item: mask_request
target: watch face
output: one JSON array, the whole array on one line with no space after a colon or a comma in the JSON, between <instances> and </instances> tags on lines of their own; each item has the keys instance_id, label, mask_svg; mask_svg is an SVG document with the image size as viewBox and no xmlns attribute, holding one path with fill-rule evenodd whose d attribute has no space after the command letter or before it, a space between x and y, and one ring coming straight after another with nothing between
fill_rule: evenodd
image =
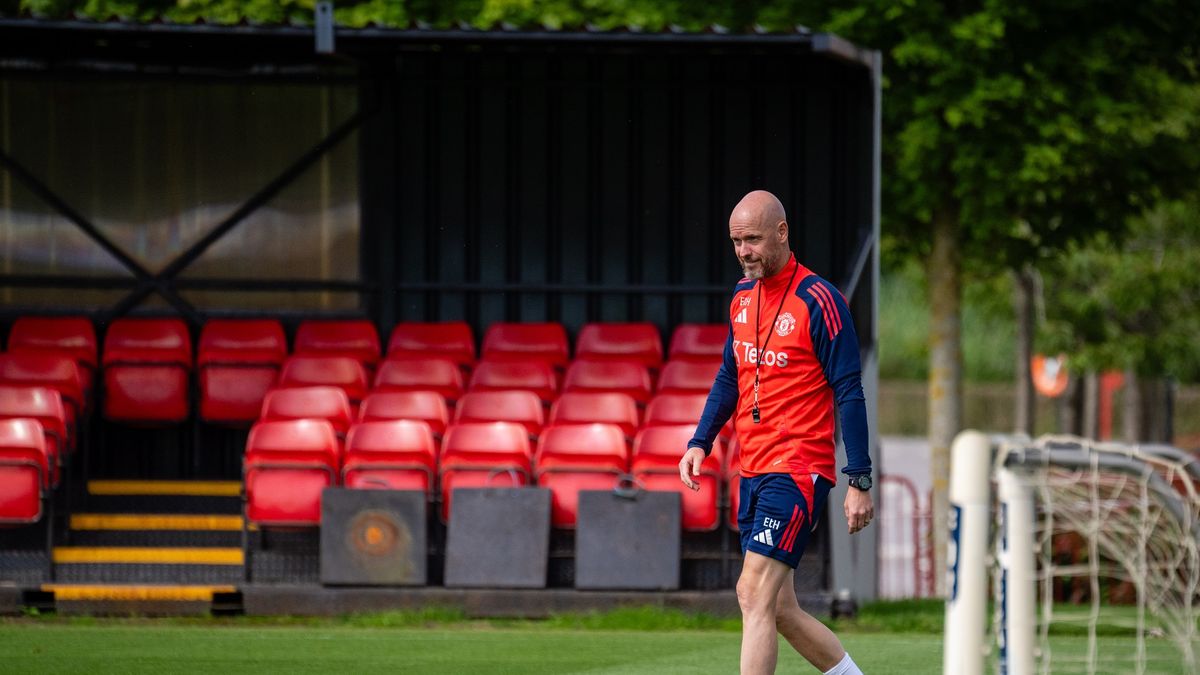
<instances>
[{"instance_id":1,"label":"watch face","mask_svg":"<svg viewBox=\"0 0 1200 675\"><path fill-rule=\"evenodd\" d=\"M871 476L867 475L858 476L851 479L850 484L855 487L862 490L869 490L872 486L872 481Z\"/></svg>"}]
</instances>

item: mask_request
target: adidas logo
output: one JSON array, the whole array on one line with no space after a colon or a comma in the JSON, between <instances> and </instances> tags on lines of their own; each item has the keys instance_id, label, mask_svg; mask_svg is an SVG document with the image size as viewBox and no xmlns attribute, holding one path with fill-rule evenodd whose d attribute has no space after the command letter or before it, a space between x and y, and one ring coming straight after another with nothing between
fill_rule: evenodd
<instances>
[{"instance_id":1,"label":"adidas logo","mask_svg":"<svg viewBox=\"0 0 1200 675\"><path fill-rule=\"evenodd\" d=\"M747 317L748 313L748 308L744 308L735 316L735 323L744 324L748 323Z\"/></svg>"},{"instance_id":2,"label":"adidas logo","mask_svg":"<svg viewBox=\"0 0 1200 675\"><path fill-rule=\"evenodd\" d=\"M770 529L766 529L753 536L753 540L768 546L774 547L774 543L771 531Z\"/></svg>"}]
</instances>

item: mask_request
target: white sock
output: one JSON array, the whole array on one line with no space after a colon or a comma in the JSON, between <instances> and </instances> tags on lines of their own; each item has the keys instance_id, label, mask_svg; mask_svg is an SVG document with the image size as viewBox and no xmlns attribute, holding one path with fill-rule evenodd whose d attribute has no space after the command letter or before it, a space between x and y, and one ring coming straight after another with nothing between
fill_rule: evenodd
<instances>
[{"instance_id":1,"label":"white sock","mask_svg":"<svg viewBox=\"0 0 1200 675\"><path fill-rule=\"evenodd\" d=\"M856 665L847 652L838 664L822 675L863 675L862 671Z\"/></svg>"}]
</instances>

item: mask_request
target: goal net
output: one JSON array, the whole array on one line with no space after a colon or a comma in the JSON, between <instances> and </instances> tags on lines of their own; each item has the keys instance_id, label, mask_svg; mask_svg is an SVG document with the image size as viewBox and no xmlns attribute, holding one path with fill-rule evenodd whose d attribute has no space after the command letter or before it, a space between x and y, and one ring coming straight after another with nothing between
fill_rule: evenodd
<instances>
[{"instance_id":1,"label":"goal net","mask_svg":"<svg viewBox=\"0 0 1200 675\"><path fill-rule=\"evenodd\" d=\"M947 614L945 673L981 673L989 661L999 673L1196 673L1197 621L1200 605L1200 466L1191 455L1167 446L1126 446L1071 437L1005 438L966 432L956 440L952 458L950 580Z\"/></svg>"}]
</instances>

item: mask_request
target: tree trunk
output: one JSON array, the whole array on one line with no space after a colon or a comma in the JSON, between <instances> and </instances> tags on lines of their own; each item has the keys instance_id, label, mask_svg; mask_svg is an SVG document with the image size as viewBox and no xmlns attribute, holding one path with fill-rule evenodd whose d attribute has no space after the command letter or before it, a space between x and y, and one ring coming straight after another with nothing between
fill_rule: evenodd
<instances>
[{"instance_id":1,"label":"tree trunk","mask_svg":"<svg viewBox=\"0 0 1200 675\"><path fill-rule=\"evenodd\" d=\"M1094 371L1087 371L1084 375L1084 386L1083 417L1081 427L1081 436L1092 439L1098 439L1099 435L1099 375Z\"/></svg>"},{"instance_id":2,"label":"tree trunk","mask_svg":"<svg viewBox=\"0 0 1200 675\"><path fill-rule=\"evenodd\" d=\"M1144 436L1142 429L1142 386L1135 369L1131 368L1125 370L1124 378L1122 414L1123 438L1126 443L1138 443Z\"/></svg>"},{"instance_id":3,"label":"tree trunk","mask_svg":"<svg viewBox=\"0 0 1200 675\"><path fill-rule=\"evenodd\" d=\"M1034 313L1034 280L1032 271L1027 267L1013 271L1014 287L1014 307L1016 323L1016 370L1016 387L1014 423L1015 432L1033 436L1036 422L1035 394L1031 370L1035 324Z\"/></svg>"},{"instance_id":4,"label":"tree trunk","mask_svg":"<svg viewBox=\"0 0 1200 675\"><path fill-rule=\"evenodd\" d=\"M933 523L936 593L945 596L947 539L948 489L950 462L950 447L962 424L962 391L960 254L958 236L958 214L955 208L941 208L933 214L933 246L927 269L931 303L928 435L930 444L933 493Z\"/></svg>"}]
</instances>

